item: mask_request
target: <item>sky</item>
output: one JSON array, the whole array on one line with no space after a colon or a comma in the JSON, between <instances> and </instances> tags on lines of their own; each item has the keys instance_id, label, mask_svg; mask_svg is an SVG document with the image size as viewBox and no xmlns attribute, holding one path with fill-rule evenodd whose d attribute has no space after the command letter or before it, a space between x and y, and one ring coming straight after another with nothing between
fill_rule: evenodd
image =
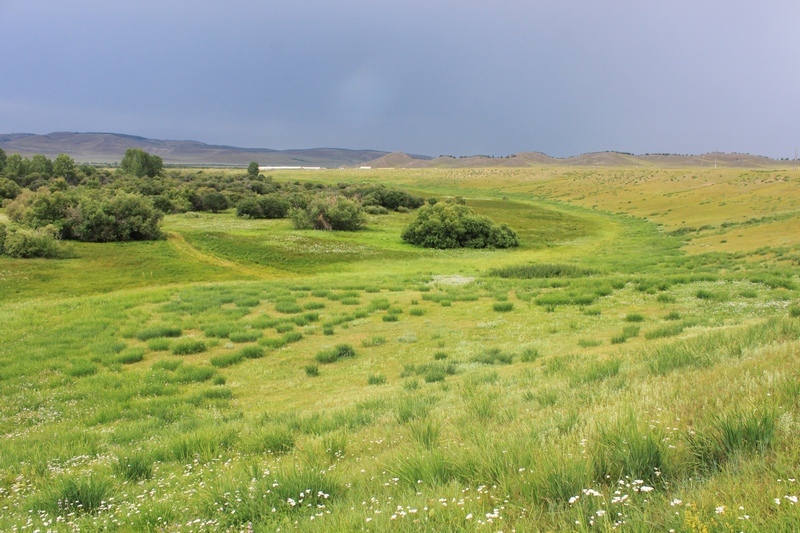
<instances>
[{"instance_id":1,"label":"sky","mask_svg":"<svg viewBox=\"0 0 800 533\"><path fill-rule=\"evenodd\" d=\"M607 150L640 153L738 152L792 158L800 139L800 8L798 0L600 0L371 0L225 0L0 0L0 133L72 131L113 132L162 139L190 139L213 144L281 149L328 147L398 151L429 155L503 155L535 150L557 157Z\"/></svg>"}]
</instances>

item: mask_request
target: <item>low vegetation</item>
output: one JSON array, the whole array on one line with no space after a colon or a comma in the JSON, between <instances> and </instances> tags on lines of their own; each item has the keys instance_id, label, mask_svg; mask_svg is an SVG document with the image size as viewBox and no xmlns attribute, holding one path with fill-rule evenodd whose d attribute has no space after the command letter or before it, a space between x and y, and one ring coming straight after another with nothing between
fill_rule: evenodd
<instances>
[{"instance_id":1,"label":"low vegetation","mask_svg":"<svg viewBox=\"0 0 800 533\"><path fill-rule=\"evenodd\" d=\"M2 180L4 253L0 259L0 508L0 530L7 531L739 531L797 530L800 397L800 236L796 201L800 178L790 171L615 169L586 170L508 169L282 172L166 169L134 152L129 171L60 164L14 157ZM123 194L145 199L163 215L157 227L167 239L63 243L80 201L106 202ZM515 230L518 246L434 249L403 241L402 232L434 208L488 218ZM297 230L288 214L304 199L360 204L367 227L355 232ZM59 247L56 259L6 251L20 232L43 232ZM290 206L282 217L265 216L270 201L281 198ZM72 200L68 218L42 208ZM233 209L249 198L262 212ZM421 208L421 196L440 199Z\"/></svg>"}]
</instances>

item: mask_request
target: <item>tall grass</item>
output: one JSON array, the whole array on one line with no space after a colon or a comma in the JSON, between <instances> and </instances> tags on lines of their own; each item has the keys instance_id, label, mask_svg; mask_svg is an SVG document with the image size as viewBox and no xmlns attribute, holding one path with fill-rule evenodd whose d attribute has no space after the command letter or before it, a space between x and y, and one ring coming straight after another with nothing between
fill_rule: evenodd
<instances>
[{"instance_id":1,"label":"tall grass","mask_svg":"<svg viewBox=\"0 0 800 533\"><path fill-rule=\"evenodd\" d=\"M588 276L593 273L591 270L568 264L551 264L543 263L541 264L534 264L516 265L492 269L489 271L489 275L496 277L522 279L563 278L572 278Z\"/></svg>"}]
</instances>

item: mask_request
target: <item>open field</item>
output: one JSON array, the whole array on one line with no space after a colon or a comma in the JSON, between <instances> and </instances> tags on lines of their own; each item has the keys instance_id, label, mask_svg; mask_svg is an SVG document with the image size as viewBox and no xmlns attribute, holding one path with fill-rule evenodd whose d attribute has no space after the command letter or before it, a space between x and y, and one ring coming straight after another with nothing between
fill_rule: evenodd
<instances>
[{"instance_id":1,"label":"open field","mask_svg":"<svg viewBox=\"0 0 800 533\"><path fill-rule=\"evenodd\" d=\"M367 230L352 233L294 230L288 220L243 220L231 212L171 215L164 220L167 240L118 244L71 243L71 259L0 260L0 530L5 531L794 531L800 529L800 189L800 172L788 170L645 170L547 168L274 172L275 181L379 182L429 197L462 195L475 210L517 230L523 245L508 250L426 250L403 243L400 233L416 214L371 215Z\"/></svg>"}]
</instances>

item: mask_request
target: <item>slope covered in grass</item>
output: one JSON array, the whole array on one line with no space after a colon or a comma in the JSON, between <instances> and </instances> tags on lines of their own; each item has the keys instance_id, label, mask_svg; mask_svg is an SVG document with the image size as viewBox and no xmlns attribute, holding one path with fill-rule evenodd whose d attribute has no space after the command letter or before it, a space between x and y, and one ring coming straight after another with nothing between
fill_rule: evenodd
<instances>
[{"instance_id":1,"label":"slope covered in grass","mask_svg":"<svg viewBox=\"0 0 800 533\"><path fill-rule=\"evenodd\" d=\"M800 331L798 279L793 249L687 254L687 236L645 220L558 196L556 171L426 171L416 174L390 170L373 176L429 196L464 195L469 206L520 233L522 247L512 250L424 250L404 244L399 234L412 215L397 213L373 218L365 231L352 233L297 231L285 221L242 220L229 213L168 217L165 228L182 239L80 248L73 259L46 262L0 259L0 396L0 529L73 531L355 531L607 531L769 531L800 528L798 473ZM623 186L612 170L583 177ZM634 190L651 200L662 193L641 183ZM721 208L711 225L720 226L735 215ZM549 191L523 192L532 180L545 184ZM332 171L329 180L348 180L351 175ZM754 211L764 198L752 195Z\"/></svg>"}]
</instances>

